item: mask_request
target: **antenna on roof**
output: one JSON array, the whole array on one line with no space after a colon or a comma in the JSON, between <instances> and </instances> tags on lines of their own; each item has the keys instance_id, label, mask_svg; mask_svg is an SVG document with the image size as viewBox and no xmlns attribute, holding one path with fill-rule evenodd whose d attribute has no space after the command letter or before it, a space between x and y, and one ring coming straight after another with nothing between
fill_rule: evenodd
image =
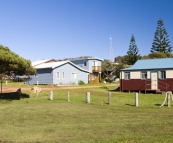
<instances>
[{"instance_id":1,"label":"antenna on roof","mask_svg":"<svg viewBox=\"0 0 173 143\"><path fill-rule=\"evenodd\" d=\"M112 52L113 54L112 45L112 38L110 36L110 60L112 63Z\"/></svg>"}]
</instances>

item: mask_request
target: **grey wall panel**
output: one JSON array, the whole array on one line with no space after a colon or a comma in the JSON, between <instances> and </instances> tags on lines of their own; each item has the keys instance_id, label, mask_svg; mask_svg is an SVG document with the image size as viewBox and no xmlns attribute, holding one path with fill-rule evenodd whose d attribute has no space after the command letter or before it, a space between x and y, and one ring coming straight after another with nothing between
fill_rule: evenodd
<instances>
[{"instance_id":1,"label":"grey wall panel","mask_svg":"<svg viewBox=\"0 0 173 143\"><path fill-rule=\"evenodd\" d=\"M79 80L81 80L86 83L88 83L88 73L87 73L83 71L81 71L72 65L68 63L60 67L54 69L53 74L53 83L59 85L63 85L67 84L65 85L72 84L78 84ZM76 78L73 78L72 76L72 73L76 73L77 77L76 75ZM60 76L61 77L57 78L57 72L61 73L60 74ZM64 72L64 78L62 77L63 75Z\"/></svg>"}]
</instances>

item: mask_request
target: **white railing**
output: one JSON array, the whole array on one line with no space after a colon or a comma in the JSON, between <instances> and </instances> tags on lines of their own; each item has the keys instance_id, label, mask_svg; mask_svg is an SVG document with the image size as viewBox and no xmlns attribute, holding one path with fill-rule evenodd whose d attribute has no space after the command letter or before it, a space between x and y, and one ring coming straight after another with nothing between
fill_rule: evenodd
<instances>
[{"instance_id":1,"label":"white railing","mask_svg":"<svg viewBox=\"0 0 173 143\"><path fill-rule=\"evenodd\" d=\"M152 86L160 87L165 89L166 92L169 87L169 84L166 83L158 80L146 80L145 83L145 90L150 89L151 89ZM162 87L159 83L163 84L163 85ZM157 82L156 84L152 84L154 81L154 83ZM149 86L149 87L148 88L148 86Z\"/></svg>"}]
</instances>

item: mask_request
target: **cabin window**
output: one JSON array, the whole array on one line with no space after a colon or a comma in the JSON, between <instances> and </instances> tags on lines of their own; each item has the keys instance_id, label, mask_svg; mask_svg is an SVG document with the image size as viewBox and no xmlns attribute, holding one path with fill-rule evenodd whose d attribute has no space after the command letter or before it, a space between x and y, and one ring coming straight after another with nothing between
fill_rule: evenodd
<instances>
[{"instance_id":1,"label":"cabin window","mask_svg":"<svg viewBox=\"0 0 173 143\"><path fill-rule=\"evenodd\" d=\"M147 72L145 71L146 72L141 72L141 79L145 80L146 78L147 80Z\"/></svg>"},{"instance_id":2,"label":"cabin window","mask_svg":"<svg viewBox=\"0 0 173 143\"><path fill-rule=\"evenodd\" d=\"M166 72L164 71L160 71L160 79L166 79Z\"/></svg>"},{"instance_id":3,"label":"cabin window","mask_svg":"<svg viewBox=\"0 0 173 143\"><path fill-rule=\"evenodd\" d=\"M130 80L130 72L125 72L124 74L125 80Z\"/></svg>"},{"instance_id":4,"label":"cabin window","mask_svg":"<svg viewBox=\"0 0 173 143\"><path fill-rule=\"evenodd\" d=\"M72 78L77 78L77 74L76 73L72 73Z\"/></svg>"},{"instance_id":5,"label":"cabin window","mask_svg":"<svg viewBox=\"0 0 173 143\"><path fill-rule=\"evenodd\" d=\"M60 78L60 72L57 72L57 78Z\"/></svg>"},{"instance_id":6,"label":"cabin window","mask_svg":"<svg viewBox=\"0 0 173 143\"><path fill-rule=\"evenodd\" d=\"M84 62L84 66L87 66L87 62L85 60Z\"/></svg>"},{"instance_id":7,"label":"cabin window","mask_svg":"<svg viewBox=\"0 0 173 143\"><path fill-rule=\"evenodd\" d=\"M62 78L65 78L64 71L62 74Z\"/></svg>"}]
</instances>

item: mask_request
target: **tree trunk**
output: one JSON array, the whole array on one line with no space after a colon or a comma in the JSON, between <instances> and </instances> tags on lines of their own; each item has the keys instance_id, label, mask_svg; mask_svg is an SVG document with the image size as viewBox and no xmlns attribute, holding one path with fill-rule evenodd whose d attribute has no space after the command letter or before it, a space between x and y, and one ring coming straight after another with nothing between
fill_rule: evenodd
<instances>
[{"instance_id":1,"label":"tree trunk","mask_svg":"<svg viewBox=\"0 0 173 143\"><path fill-rule=\"evenodd\" d=\"M2 92L2 76L1 78L1 94Z\"/></svg>"}]
</instances>

